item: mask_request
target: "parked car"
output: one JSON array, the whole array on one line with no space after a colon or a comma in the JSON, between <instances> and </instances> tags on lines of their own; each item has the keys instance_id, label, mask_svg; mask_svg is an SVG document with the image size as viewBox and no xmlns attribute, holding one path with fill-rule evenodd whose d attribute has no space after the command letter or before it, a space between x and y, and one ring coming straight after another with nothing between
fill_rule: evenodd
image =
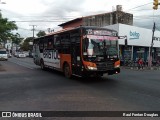
<instances>
[{"instance_id":1,"label":"parked car","mask_svg":"<svg viewBox=\"0 0 160 120\"><path fill-rule=\"evenodd\" d=\"M0 60L8 60L8 55L6 49L0 49Z\"/></svg>"},{"instance_id":2,"label":"parked car","mask_svg":"<svg viewBox=\"0 0 160 120\"><path fill-rule=\"evenodd\" d=\"M17 54L17 58L25 58L26 56L24 52L18 52Z\"/></svg>"},{"instance_id":3,"label":"parked car","mask_svg":"<svg viewBox=\"0 0 160 120\"><path fill-rule=\"evenodd\" d=\"M14 57L16 57L18 56L18 52L14 52L13 56L14 54Z\"/></svg>"},{"instance_id":4,"label":"parked car","mask_svg":"<svg viewBox=\"0 0 160 120\"><path fill-rule=\"evenodd\" d=\"M27 56L25 57L29 57L29 51L24 51L24 54Z\"/></svg>"},{"instance_id":5,"label":"parked car","mask_svg":"<svg viewBox=\"0 0 160 120\"><path fill-rule=\"evenodd\" d=\"M31 51L29 51L29 57L33 58L33 52Z\"/></svg>"}]
</instances>

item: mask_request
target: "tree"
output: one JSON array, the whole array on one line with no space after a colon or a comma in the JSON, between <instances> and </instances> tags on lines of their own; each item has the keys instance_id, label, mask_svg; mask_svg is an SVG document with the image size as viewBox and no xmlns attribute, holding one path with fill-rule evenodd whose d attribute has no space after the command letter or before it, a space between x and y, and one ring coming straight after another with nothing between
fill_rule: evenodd
<instances>
[{"instance_id":1,"label":"tree","mask_svg":"<svg viewBox=\"0 0 160 120\"><path fill-rule=\"evenodd\" d=\"M3 43L4 42L9 38L11 38L14 34L10 32L14 30L15 30L19 29L18 28L14 21L8 21L8 19L7 18L3 18L1 12L0 15L0 39Z\"/></svg>"},{"instance_id":2,"label":"tree","mask_svg":"<svg viewBox=\"0 0 160 120\"><path fill-rule=\"evenodd\" d=\"M12 39L12 43L14 43L18 45L20 44L23 39L24 38L21 38L19 33L15 33L17 34L13 34L9 37Z\"/></svg>"},{"instance_id":3,"label":"tree","mask_svg":"<svg viewBox=\"0 0 160 120\"><path fill-rule=\"evenodd\" d=\"M29 37L25 39L23 45L22 43L21 48L23 51L27 51L31 49L30 48L29 42L33 42L33 37Z\"/></svg>"},{"instance_id":4,"label":"tree","mask_svg":"<svg viewBox=\"0 0 160 120\"><path fill-rule=\"evenodd\" d=\"M38 38L39 37L44 36L46 35L45 31L41 31L41 30L36 34Z\"/></svg>"}]
</instances>

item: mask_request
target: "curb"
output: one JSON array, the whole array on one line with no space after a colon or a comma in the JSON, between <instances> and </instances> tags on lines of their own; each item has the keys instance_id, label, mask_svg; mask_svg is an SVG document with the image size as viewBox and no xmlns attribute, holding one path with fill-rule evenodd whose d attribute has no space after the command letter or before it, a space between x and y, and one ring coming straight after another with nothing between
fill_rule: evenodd
<instances>
[{"instance_id":1,"label":"curb","mask_svg":"<svg viewBox=\"0 0 160 120\"><path fill-rule=\"evenodd\" d=\"M139 69L142 70L160 70L160 67L155 67L147 68L149 67L144 67L144 69ZM135 70L139 70L137 68L133 67L120 67L123 69L128 69Z\"/></svg>"}]
</instances>

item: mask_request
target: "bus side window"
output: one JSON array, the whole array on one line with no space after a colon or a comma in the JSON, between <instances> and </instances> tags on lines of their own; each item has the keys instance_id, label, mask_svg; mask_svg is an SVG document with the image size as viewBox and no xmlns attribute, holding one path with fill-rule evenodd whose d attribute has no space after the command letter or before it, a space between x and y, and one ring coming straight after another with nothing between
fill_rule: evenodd
<instances>
[{"instance_id":1,"label":"bus side window","mask_svg":"<svg viewBox=\"0 0 160 120\"><path fill-rule=\"evenodd\" d=\"M49 38L48 41L48 49L53 49L53 42L52 38Z\"/></svg>"},{"instance_id":2,"label":"bus side window","mask_svg":"<svg viewBox=\"0 0 160 120\"><path fill-rule=\"evenodd\" d=\"M45 41L44 44L44 49L47 49L47 41Z\"/></svg>"},{"instance_id":3,"label":"bus side window","mask_svg":"<svg viewBox=\"0 0 160 120\"><path fill-rule=\"evenodd\" d=\"M54 36L52 36L52 39L51 37L53 45L53 49L55 49L55 47Z\"/></svg>"},{"instance_id":4,"label":"bus side window","mask_svg":"<svg viewBox=\"0 0 160 120\"><path fill-rule=\"evenodd\" d=\"M84 41L83 44L83 51L86 52L87 52L87 49L89 45L89 44L88 40L89 42L88 38L86 38L82 41Z\"/></svg>"},{"instance_id":5,"label":"bus side window","mask_svg":"<svg viewBox=\"0 0 160 120\"><path fill-rule=\"evenodd\" d=\"M61 49L60 42L60 37L58 35L54 37L54 45L55 49L57 49L60 53Z\"/></svg>"},{"instance_id":6,"label":"bus side window","mask_svg":"<svg viewBox=\"0 0 160 120\"><path fill-rule=\"evenodd\" d=\"M71 53L70 52L70 44L71 46L70 42L70 38L69 34L63 34L65 35L61 35L61 41L62 53L67 54Z\"/></svg>"},{"instance_id":7,"label":"bus side window","mask_svg":"<svg viewBox=\"0 0 160 120\"><path fill-rule=\"evenodd\" d=\"M44 48L43 39L40 39L39 41L39 45L40 53L42 53Z\"/></svg>"}]
</instances>

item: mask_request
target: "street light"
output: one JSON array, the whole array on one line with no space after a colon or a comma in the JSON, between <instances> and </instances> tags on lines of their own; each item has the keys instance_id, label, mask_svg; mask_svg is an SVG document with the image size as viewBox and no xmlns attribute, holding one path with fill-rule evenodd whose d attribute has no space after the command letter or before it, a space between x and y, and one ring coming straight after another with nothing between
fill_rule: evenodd
<instances>
[{"instance_id":1,"label":"street light","mask_svg":"<svg viewBox=\"0 0 160 120\"><path fill-rule=\"evenodd\" d=\"M150 52L149 56L150 54L149 58L148 65L151 70L152 67L152 60L153 62L152 57L152 51L154 43L153 42L154 38L154 34L156 26L155 27L155 22L154 22L152 31L153 33L152 34L152 38L150 50Z\"/></svg>"}]
</instances>

